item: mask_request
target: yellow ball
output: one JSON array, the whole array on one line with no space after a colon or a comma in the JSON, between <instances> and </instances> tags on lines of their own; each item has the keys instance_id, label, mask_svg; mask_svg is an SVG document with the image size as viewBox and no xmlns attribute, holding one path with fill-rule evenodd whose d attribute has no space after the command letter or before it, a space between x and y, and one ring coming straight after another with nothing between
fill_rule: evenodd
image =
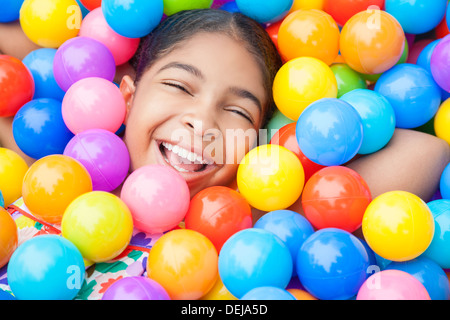
<instances>
[{"instance_id":1,"label":"yellow ball","mask_svg":"<svg viewBox=\"0 0 450 320\"><path fill-rule=\"evenodd\" d=\"M291 8L289 12L292 12L301 9L314 9L323 10L324 8L324 1L326 0L294 0L293 6Z\"/></svg>"},{"instance_id":2,"label":"yellow ball","mask_svg":"<svg viewBox=\"0 0 450 320\"><path fill-rule=\"evenodd\" d=\"M323 98L337 98L338 91L337 82L334 74L330 67L324 62L316 58L310 57L300 57L291 60L284 64L277 73L273 85L273 95L275 103L279 110L287 117L297 122L300 115L307 106L316 101Z\"/></svg>"},{"instance_id":3,"label":"yellow ball","mask_svg":"<svg viewBox=\"0 0 450 320\"><path fill-rule=\"evenodd\" d=\"M449 98L441 104L435 116L434 123L434 127L437 138L438 137L446 141L450 144L450 98Z\"/></svg>"},{"instance_id":4,"label":"yellow ball","mask_svg":"<svg viewBox=\"0 0 450 320\"><path fill-rule=\"evenodd\" d=\"M25 0L20 11L20 24L27 37L33 42L42 47L57 48L66 41L77 36L79 31L82 19L82 15L81 10L76 0Z\"/></svg>"},{"instance_id":5,"label":"yellow ball","mask_svg":"<svg viewBox=\"0 0 450 320\"><path fill-rule=\"evenodd\" d=\"M248 152L239 165L237 175L237 183L239 191L249 203L253 207L263 211L270 211L284 209L293 204L300 196L304 186L305 177L303 167L298 157L292 152L284 147L277 145L267 144L255 148Z\"/></svg>"},{"instance_id":6,"label":"yellow ball","mask_svg":"<svg viewBox=\"0 0 450 320\"><path fill-rule=\"evenodd\" d=\"M235 296L230 293L224 285L220 277L221 276L217 276L217 279L212 289L208 291L209 292L200 299L202 300L238 300Z\"/></svg>"},{"instance_id":7,"label":"yellow ball","mask_svg":"<svg viewBox=\"0 0 450 320\"><path fill-rule=\"evenodd\" d=\"M9 149L5 148L0 148L0 190L2 193L4 200L5 208L22 196L22 191L23 179L28 169L28 166L24 159L17 153Z\"/></svg>"},{"instance_id":8,"label":"yellow ball","mask_svg":"<svg viewBox=\"0 0 450 320\"><path fill-rule=\"evenodd\" d=\"M377 197L370 203L365 212L362 223L362 231L365 239L370 248L377 254L383 258L393 261L407 261L415 258L422 254L428 247L433 239L434 231L434 219L432 214L426 203L416 195L405 191L389 191Z\"/></svg>"},{"instance_id":9,"label":"yellow ball","mask_svg":"<svg viewBox=\"0 0 450 320\"><path fill-rule=\"evenodd\" d=\"M61 224L61 228L62 236L72 242L80 251L83 257L88 260L94 262L102 262L110 260L116 257L123 252L130 242L133 230L133 226L132 217L130 211L124 202L118 197L110 193L102 191L93 191L84 194L73 200L64 213Z\"/></svg>"}]
</instances>

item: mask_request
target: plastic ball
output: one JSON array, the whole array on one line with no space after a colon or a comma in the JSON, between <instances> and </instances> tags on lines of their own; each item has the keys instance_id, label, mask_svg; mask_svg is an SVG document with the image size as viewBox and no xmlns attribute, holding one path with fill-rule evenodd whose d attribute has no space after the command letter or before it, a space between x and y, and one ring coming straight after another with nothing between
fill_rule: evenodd
<instances>
[{"instance_id":1,"label":"plastic ball","mask_svg":"<svg viewBox=\"0 0 450 320\"><path fill-rule=\"evenodd\" d=\"M135 227L147 233L159 233L167 231L177 226L184 218L189 208L190 198L190 192L187 184L181 175L172 168L160 165L146 165L132 172L126 179L123 185L120 196L123 201L127 204L131 211Z\"/></svg>"},{"instance_id":2,"label":"plastic ball","mask_svg":"<svg viewBox=\"0 0 450 320\"><path fill-rule=\"evenodd\" d=\"M125 120L126 110L126 104L120 89L112 82L102 78L96 77L88 77L80 80L73 84L67 91L62 102L62 117L69 130L75 134L82 132L89 129L103 129L115 133L121 126Z\"/></svg>"},{"instance_id":3,"label":"plastic ball","mask_svg":"<svg viewBox=\"0 0 450 320\"><path fill-rule=\"evenodd\" d=\"M12 132L16 143L20 150L31 158L38 159L53 154L62 154L67 144L73 136L73 133L69 130L64 122L61 112L61 101L47 98L40 98L32 100L24 105L15 115L12 124Z\"/></svg>"},{"instance_id":4,"label":"plastic ball","mask_svg":"<svg viewBox=\"0 0 450 320\"><path fill-rule=\"evenodd\" d=\"M71 300L76 297L82 286L85 275L85 267L83 258L78 249L69 241L57 235L39 235L24 242L16 249L11 258L7 269L8 283L15 297L19 300Z\"/></svg>"},{"instance_id":5,"label":"plastic ball","mask_svg":"<svg viewBox=\"0 0 450 320\"><path fill-rule=\"evenodd\" d=\"M184 219L186 229L194 230L203 234L212 242L219 253L224 242L233 234L241 230L252 227L252 215L250 206L242 195L231 188L219 186L213 186L200 191L191 199L189 208Z\"/></svg>"},{"instance_id":6,"label":"plastic ball","mask_svg":"<svg viewBox=\"0 0 450 320\"><path fill-rule=\"evenodd\" d=\"M442 269L450 269L450 251L449 247L450 239L450 200L448 199L439 199L427 203L427 204L431 211L434 219L435 226L435 230L433 238L429 246L422 255L422 256L430 259L437 263Z\"/></svg>"},{"instance_id":7,"label":"plastic ball","mask_svg":"<svg viewBox=\"0 0 450 320\"><path fill-rule=\"evenodd\" d=\"M361 242L349 232L340 229L332 228L325 228L317 231L304 242L297 255L297 272L300 281L306 290L315 297L321 300L329 300L348 299L356 295L360 287L367 277L367 269L369 266L369 259L366 250Z\"/></svg>"},{"instance_id":8,"label":"plastic ball","mask_svg":"<svg viewBox=\"0 0 450 320\"><path fill-rule=\"evenodd\" d=\"M434 120L434 128L436 136L446 141L450 144L450 130L448 129L450 125L450 99L446 99L440 106L435 115ZM449 189L448 197L450 198L450 191Z\"/></svg>"},{"instance_id":9,"label":"plastic ball","mask_svg":"<svg viewBox=\"0 0 450 320\"><path fill-rule=\"evenodd\" d=\"M0 301L12 301L17 300L12 294L3 290L0 290Z\"/></svg>"},{"instance_id":10,"label":"plastic ball","mask_svg":"<svg viewBox=\"0 0 450 320\"><path fill-rule=\"evenodd\" d=\"M5 148L0 148L0 189L2 193L4 200L4 206L8 206L15 201L21 197L22 193L23 178L29 168L26 162L19 154L12 150Z\"/></svg>"},{"instance_id":11,"label":"plastic ball","mask_svg":"<svg viewBox=\"0 0 450 320\"><path fill-rule=\"evenodd\" d=\"M336 78L338 89L337 99L341 97L345 94L353 90L360 89L367 89L367 85L366 82L359 73L350 68L347 64L343 63L336 63L330 67Z\"/></svg>"},{"instance_id":12,"label":"plastic ball","mask_svg":"<svg viewBox=\"0 0 450 320\"><path fill-rule=\"evenodd\" d=\"M21 108L23 104L30 101L33 97L35 89L33 76L23 62L13 57L5 55L0 55L0 72L1 76L0 79L1 83L0 100L0 117L7 117L14 116L17 111Z\"/></svg>"},{"instance_id":13,"label":"plastic ball","mask_svg":"<svg viewBox=\"0 0 450 320\"><path fill-rule=\"evenodd\" d=\"M434 79L441 88L450 93L450 83L448 80L450 76L450 53L449 55L450 47L450 35L448 35L440 40L436 47L433 51L431 58L431 69L432 75Z\"/></svg>"},{"instance_id":14,"label":"plastic ball","mask_svg":"<svg viewBox=\"0 0 450 320\"><path fill-rule=\"evenodd\" d=\"M80 0L76 0L78 4L80 7L82 15L82 19L83 18L90 12L83 4Z\"/></svg>"},{"instance_id":15,"label":"plastic ball","mask_svg":"<svg viewBox=\"0 0 450 320\"><path fill-rule=\"evenodd\" d=\"M116 70L115 60L111 52L105 45L98 41L88 37L77 37L67 41L59 47L55 56L53 67L55 79L60 88L66 92L74 83L82 79L90 77L98 77L108 80L112 82L114 78Z\"/></svg>"},{"instance_id":16,"label":"plastic ball","mask_svg":"<svg viewBox=\"0 0 450 320\"><path fill-rule=\"evenodd\" d=\"M275 134L270 141L271 144L279 145L286 148L292 152L298 157L301 162L305 175L305 183L316 172L325 167L312 161L306 157L300 149L296 136L296 123L289 123L278 130Z\"/></svg>"},{"instance_id":17,"label":"plastic ball","mask_svg":"<svg viewBox=\"0 0 450 320\"><path fill-rule=\"evenodd\" d=\"M352 159L359 152L363 139L363 126L361 117L355 109L348 103L339 99L328 98L317 101L310 105L300 116L297 122L296 129L296 135L299 146L305 156L314 162L324 166L336 166L341 165Z\"/></svg>"},{"instance_id":18,"label":"plastic ball","mask_svg":"<svg viewBox=\"0 0 450 320\"><path fill-rule=\"evenodd\" d=\"M120 137L113 133L102 129L90 129L82 132L74 136L68 143L64 151L64 155L69 156L79 161L87 170L91 177L94 191L105 191L110 192L114 190L124 181L128 174L130 165L130 157L126 146Z\"/></svg>"},{"instance_id":19,"label":"plastic ball","mask_svg":"<svg viewBox=\"0 0 450 320\"><path fill-rule=\"evenodd\" d=\"M287 15L293 4L293 0L266 0L262 6L261 2L257 0L236 0L236 3L241 13L248 16L261 23L271 23L279 21Z\"/></svg>"},{"instance_id":20,"label":"plastic ball","mask_svg":"<svg viewBox=\"0 0 450 320\"><path fill-rule=\"evenodd\" d=\"M290 288L286 290L295 297L296 300L306 300L313 301L318 299L316 298L306 291L304 290L294 288Z\"/></svg>"},{"instance_id":21,"label":"plastic ball","mask_svg":"<svg viewBox=\"0 0 450 320\"><path fill-rule=\"evenodd\" d=\"M50 98L62 101L65 93L56 82L53 72L53 62L57 50L52 48L40 48L29 53L22 61L32 74L35 85L35 90L33 99L44 98Z\"/></svg>"},{"instance_id":22,"label":"plastic ball","mask_svg":"<svg viewBox=\"0 0 450 320\"><path fill-rule=\"evenodd\" d=\"M75 0L25 0L20 10L20 25L26 36L34 43L42 47L57 48L68 40L77 37L82 19L82 15L80 7Z\"/></svg>"},{"instance_id":23,"label":"plastic ball","mask_svg":"<svg viewBox=\"0 0 450 320\"><path fill-rule=\"evenodd\" d=\"M362 11L369 10L373 8L383 9L385 0L324 0L324 11L331 15L336 21L339 25L344 26L347 21L356 14Z\"/></svg>"},{"instance_id":24,"label":"plastic ball","mask_svg":"<svg viewBox=\"0 0 450 320\"><path fill-rule=\"evenodd\" d=\"M90 11L92 11L97 8L101 6L102 0L80 0L81 4L87 9Z\"/></svg>"},{"instance_id":25,"label":"plastic ball","mask_svg":"<svg viewBox=\"0 0 450 320\"><path fill-rule=\"evenodd\" d=\"M272 211L286 208L293 204L299 197L303 189L305 176L301 162L294 153L283 147L278 145L269 144L256 147L247 153L239 165L237 173L237 183L239 191L251 206L263 211Z\"/></svg>"},{"instance_id":26,"label":"plastic ball","mask_svg":"<svg viewBox=\"0 0 450 320\"><path fill-rule=\"evenodd\" d=\"M67 155L49 155L38 160L32 164L26 173L23 179L22 194L24 203L34 216L46 222L53 224L60 224L63 215L68 205L76 198L88 192L92 191L92 182L88 172L78 161L68 156Z\"/></svg>"},{"instance_id":27,"label":"plastic ball","mask_svg":"<svg viewBox=\"0 0 450 320\"><path fill-rule=\"evenodd\" d=\"M358 292L356 299L359 300L430 300L430 297L425 287L413 276L406 272L398 270L383 270L372 275L364 282Z\"/></svg>"},{"instance_id":28,"label":"plastic ball","mask_svg":"<svg viewBox=\"0 0 450 320\"><path fill-rule=\"evenodd\" d=\"M364 213L372 199L369 187L362 177L355 171L349 168L341 166L331 166L316 172L306 184L302 196L302 206L306 217L316 229L331 228L338 228L350 232L354 232L361 226Z\"/></svg>"},{"instance_id":29,"label":"plastic ball","mask_svg":"<svg viewBox=\"0 0 450 320\"><path fill-rule=\"evenodd\" d=\"M279 129L288 124L292 123L296 122L295 121L288 118L282 113L277 109L276 109L272 117L269 121L266 127L267 133L267 139L265 142L260 144L267 144L279 130Z\"/></svg>"},{"instance_id":30,"label":"plastic ball","mask_svg":"<svg viewBox=\"0 0 450 320\"><path fill-rule=\"evenodd\" d=\"M277 73L273 85L273 92L274 100L279 110L287 117L295 121L297 121L301 113L312 103L323 98L336 98L338 90L336 78L328 65L318 59L310 57L301 57L289 61L282 66Z\"/></svg>"},{"instance_id":31,"label":"plastic ball","mask_svg":"<svg viewBox=\"0 0 450 320\"><path fill-rule=\"evenodd\" d=\"M150 1L146 0L135 0L131 2L127 0L103 0L101 4L101 8L104 16L109 26L118 34L124 37L131 38L139 38L147 35L158 25L162 18L165 1L161 0L154 0Z\"/></svg>"},{"instance_id":32,"label":"plastic ball","mask_svg":"<svg viewBox=\"0 0 450 320\"><path fill-rule=\"evenodd\" d=\"M314 9L323 10L324 8L324 0L294 0L294 2L290 12L292 12L301 9Z\"/></svg>"},{"instance_id":33,"label":"plastic ball","mask_svg":"<svg viewBox=\"0 0 450 320\"><path fill-rule=\"evenodd\" d=\"M420 54L424 49L426 46L433 42L433 39L425 38L426 39L422 39L418 40L412 44L410 52L407 61L407 63L416 64L418 58Z\"/></svg>"},{"instance_id":34,"label":"plastic ball","mask_svg":"<svg viewBox=\"0 0 450 320\"><path fill-rule=\"evenodd\" d=\"M414 194L404 191L389 191L378 196L369 204L364 215L362 225L362 229L366 242L374 252L384 258L393 261L405 261L414 259L423 253L429 246L433 238L435 228L432 213L424 201Z\"/></svg>"},{"instance_id":35,"label":"plastic ball","mask_svg":"<svg viewBox=\"0 0 450 320\"><path fill-rule=\"evenodd\" d=\"M416 63L419 66L427 70L430 74L432 73L431 68L431 57L435 48L440 41L441 40L435 40L424 47L417 58Z\"/></svg>"},{"instance_id":36,"label":"plastic ball","mask_svg":"<svg viewBox=\"0 0 450 320\"><path fill-rule=\"evenodd\" d=\"M441 198L446 199L450 199L450 164L447 164L444 169L441 175L439 185L439 189L441 196Z\"/></svg>"},{"instance_id":37,"label":"plastic ball","mask_svg":"<svg viewBox=\"0 0 450 320\"><path fill-rule=\"evenodd\" d=\"M300 10L290 13L283 21L280 26L278 34L278 45L279 51L284 60L288 61L298 57L307 56L316 58L324 62L328 65L331 65L339 53L339 42L340 32L337 24L330 15L320 10L311 9L309 10Z\"/></svg>"},{"instance_id":38,"label":"plastic ball","mask_svg":"<svg viewBox=\"0 0 450 320\"><path fill-rule=\"evenodd\" d=\"M172 300L186 300L199 299L209 291L214 285L218 275L217 265L218 261L218 254L213 244L203 235L195 231L186 229L179 229L170 231L159 238L152 247L147 260L147 276L162 285L169 295Z\"/></svg>"},{"instance_id":39,"label":"plastic ball","mask_svg":"<svg viewBox=\"0 0 450 320\"><path fill-rule=\"evenodd\" d=\"M376 152L386 146L393 136L396 125L396 117L394 109L389 101L382 95L372 90L364 89L356 89L347 93L341 97L341 100L345 101L354 107L362 119L363 131L363 138L361 146L358 152L360 154L368 154Z\"/></svg>"},{"instance_id":40,"label":"plastic ball","mask_svg":"<svg viewBox=\"0 0 450 320\"><path fill-rule=\"evenodd\" d=\"M432 300L450 300L450 283L443 269L433 261L425 257L417 257L419 258L404 262L392 262L387 266L386 270L398 270L406 272L412 275L423 284Z\"/></svg>"},{"instance_id":41,"label":"plastic ball","mask_svg":"<svg viewBox=\"0 0 450 320\"><path fill-rule=\"evenodd\" d=\"M169 296L165 290L160 284L153 280L146 277L140 276L135 276L131 277L127 277L117 280L110 286L108 288L102 296L102 300L170 300Z\"/></svg>"},{"instance_id":42,"label":"plastic ball","mask_svg":"<svg viewBox=\"0 0 450 320\"><path fill-rule=\"evenodd\" d=\"M433 1L421 0L409 0L405 1L387 0L385 2L385 10L397 19L406 33L413 34L422 34L432 30L441 22L444 17L447 4L447 0L437 0Z\"/></svg>"},{"instance_id":43,"label":"plastic ball","mask_svg":"<svg viewBox=\"0 0 450 320\"><path fill-rule=\"evenodd\" d=\"M411 64L402 64L394 67L382 75L376 84L374 90L385 97L389 101L393 108L395 113L396 125L399 128L415 128L424 124L431 120L436 113L441 103L441 92L430 74L423 68L419 66Z\"/></svg>"},{"instance_id":44,"label":"plastic ball","mask_svg":"<svg viewBox=\"0 0 450 320\"><path fill-rule=\"evenodd\" d=\"M232 295L224 285L222 281L218 275L217 279L214 285L208 292L206 295L202 296L201 300L237 300L237 298Z\"/></svg>"},{"instance_id":45,"label":"plastic ball","mask_svg":"<svg viewBox=\"0 0 450 320\"><path fill-rule=\"evenodd\" d=\"M11 256L16 249L18 245L18 232L16 224L9 212L2 208L0 208L0 224L1 228L0 239L0 269L7 264Z\"/></svg>"},{"instance_id":46,"label":"plastic ball","mask_svg":"<svg viewBox=\"0 0 450 320\"><path fill-rule=\"evenodd\" d=\"M12 22L19 19L20 13L20 9L24 1L25 0L9 0L4 3L3 4L2 10L0 13L0 23L5 23Z\"/></svg>"},{"instance_id":47,"label":"plastic ball","mask_svg":"<svg viewBox=\"0 0 450 320\"><path fill-rule=\"evenodd\" d=\"M405 39L405 35L401 26L395 18L386 12L381 10L367 10L356 14L348 20L341 31L340 44L340 52L346 63L353 69L358 72L366 74L377 74L382 73L391 68L398 62L404 51Z\"/></svg>"},{"instance_id":48,"label":"plastic ball","mask_svg":"<svg viewBox=\"0 0 450 320\"><path fill-rule=\"evenodd\" d=\"M259 287L252 289L244 295L242 296L240 300L296 300L294 296L291 293L284 289L276 287L264 286L266 287Z\"/></svg>"},{"instance_id":49,"label":"plastic ball","mask_svg":"<svg viewBox=\"0 0 450 320\"><path fill-rule=\"evenodd\" d=\"M265 28L266 32L267 32L278 50L279 50L278 43L278 36L279 30L281 25L284 20L280 20L280 21L270 24Z\"/></svg>"},{"instance_id":50,"label":"plastic ball","mask_svg":"<svg viewBox=\"0 0 450 320\"><path fill-rule=\"evenodd\" d=\"M230 12L240 12L240 11L235 1L232 1L222 4L219 9L224 10Z\"/></svg>"},{"instance_id":51,"label":"plastic ball","mask_svg":"<svg viewBox=\"0 0 450 320\"><path fill-rule=\"evenodd\" d=\"M140 42L140 38L130 38L124 37L115 32L108 24L104 16L101 8L97 8L92 11L83 19L80 30L79 36L83 36L92 38L102 43L110 50L113 55L116 65L121 65L130 60L137 50Z\"/></svg>"},{"instance_id":52,"label":"plastic ball","mask_svg":"<svg viewBox=\"0 0 450 320\"><path fill-rule=\"evenodd\" d=\"M81 195L71 202L64 212L61 224L61 228L62 236L75 244L80 251L84 258L94 263L107 261L113 259L123 252L130 242L133 230L133 223L130 211L124 202L118 197L111 193L100 191L92 191Z\"/></svg>"},{"instance_id":53,"label":"plastic ball","mask_svg":"<svg viewBox=\"0 0 450 320\"><path fill-rule=\"evenodd\" d=\"M254 223L254 228L262 229L273 233L287 246L291 254L293 265L293 275L296 275L296 260L299 249L307 238L314 233L314 229L310 222L305 217L298 213L290 210L278 210L267 213L260 218Z\"/></svg>"},{"instance_id":54,"label":"plastic ball","mask_svg":"<svg viewBox=\"0 0 450 320\"><path fill-rule=\"evenodd\" d=\"M435 29L435 33L436 39L441 39L447 35L450 34L450 32L449 28L447 24L447 20L448 19L444 18Z\"/></svg>"},{"instance_id":55,"label":"plastic ball","mask_svg":"<svg viewBox=\"0 0 450 320\"><path fill-rule=\"evenodd\" d=\"M272 286L284 289L290 281L293 269L293 263L291 255L286 245L276 236L271 232L262 229L252 228L240 231L232 236L225 242L219 255L218 266L220 276L225 286L233 295L239 299L252 289L263 286Z\"/></svg>"}]
</instances>

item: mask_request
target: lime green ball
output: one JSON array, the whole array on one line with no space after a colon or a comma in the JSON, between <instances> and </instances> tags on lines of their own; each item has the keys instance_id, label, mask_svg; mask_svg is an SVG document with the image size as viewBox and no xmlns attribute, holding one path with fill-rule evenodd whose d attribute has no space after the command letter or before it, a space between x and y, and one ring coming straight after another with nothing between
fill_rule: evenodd
<instances>
[{"instance_id":1,"label":"lime green ball","mask_svg":"<svg viewBox=\"0 0 450 320\"><path fill-rule=\"evenodd\" d=\"M359 73L350 68L347 64L343 63L336 63L330 67L334 74L336 78L338 86L338 93L337 97L339 98L344 95L344 94L356 89L367 89L366 83Z\"/></svg>"},{"instance_id":2,"label":"lime green ball","mask_svg":"<svg viewBox=\"0 0 450 320\"><path fill-rule=\"evenodd\" d=\"M164 13L168 16L172 15L180 11L186 10L201 9L205 9L210 8L213 2L213 0L163 0L164 8Z\"/></svg>"}]
</instances>

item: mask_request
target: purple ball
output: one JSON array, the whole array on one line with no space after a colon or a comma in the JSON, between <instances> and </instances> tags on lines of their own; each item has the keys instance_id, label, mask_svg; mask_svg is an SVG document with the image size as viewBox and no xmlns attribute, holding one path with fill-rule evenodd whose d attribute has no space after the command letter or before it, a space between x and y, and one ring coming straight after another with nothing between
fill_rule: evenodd
<instances>
[{"instance_id":1,"label":"purple ball","mask_svg":"<svg viewBox=\"0 0 450 320\"><path fill-rule=\"evenodd\" d=\"M440 40L436 46L431 57L431 71L434 79L441 88L450 93L450 35L448 35Z\"/></svg>"},{"instance_id":2,"label":"purple ball","mask_svg":"<svg viewBox=\"0 0 450 320\"><path fill-rule=\"evenodd\" d=\"M134 276L136 277L126 277L118 280L111 285L105 292L101 300L170 300L169 296L165 290L160 284L153 280L146 277Z\"/></svg>"},{"instance_id":3,"label":"purple ball","mask_svg":"<svg viewBox=\"0 0 450 320\"><path fill-rule=\"evenodd\" d=\"M91 176L93 184L93 190L110 192L117 188L124 180L128 173L130 165L130 159L128 150L122 139L112 132L102 129L89 129L75 135L67 144L64 151L64 155L70 156L83 164Z\"/></svg>"},{"instance_id":4,"label":"purple ball","mask_svg":"<svg viewBox=\"0 0 450 320\"><path fill-rule=\"evenodd\" d=\"M98 41L87 37L79 36L68 40L59 47L54 58L53 69L55 80L62 90L67 91L72 84L81 79L89 77L98 77L113 81L116 70L115 60L110 50L105 45Z\"/></svg>"}]
</instances>

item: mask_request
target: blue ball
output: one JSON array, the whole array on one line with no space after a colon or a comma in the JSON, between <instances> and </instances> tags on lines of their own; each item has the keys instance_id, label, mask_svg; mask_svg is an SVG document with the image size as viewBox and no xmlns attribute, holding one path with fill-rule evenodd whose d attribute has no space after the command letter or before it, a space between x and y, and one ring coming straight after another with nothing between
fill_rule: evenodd
<instances>
[{"instance_id":1,"label":"blue ball","mask_svg":"<svg viewBox=\"0 0 450 320\"><path fill-rule=\"evenodd\" d=\"M218 265L219 274L224 285L230 293L239 299L246 293L255 288L265 286L271 286L284 289L288 285L292 275L293 263L289 250L285 244L276 236L272 233L263 229L249 228L238 232L231 236L224 244L219 254Z\"/></svg>"},{"instance_id":2,"label":"blue ball","mask_svg":"<svg viewBox=\"0 0 450 320\"><path fill-rule=\"evenodd\" d=\"M80 0L76 0L78 4L80 7L82 15L82 18L84 18L90 11L82 4Z\"/></svg>"},{"instance_id":3,"label":"blue ball","mask_svg":"<svg viewBox=\"0 0 450 320\"><path fill-rule=\"evenodd\" d=\"M368 154L376 152L385 146L393 136L396 124L395 113L393 108L387 99L378 93L367 89L356 89L344 94L340 99L347 102L352 105L359 114L362 120L363 130L363 139L358 154Z\"/></svg>"},{"instance_id":4,"label":"blue ball","mask_svg":"<svg viewBox=\"0 0 450 320\"><path fill-rule=\"evenodd\" d=\"M266 0L262 2L261 0L236 0L237 7L238 7L241 13L252 18L260 23L273 23L278 21L285 17L291 8L293 4L293 0Z\"/></svg>"},{"instance_id":5,"label":"blue ball","mask_svg":"<svg viewBox=\"0 0 450 320\"><path fill-rule=\"evenodd\" d=\"M442 173L440 178L439 187L441 195L443 199L450 199L450 163L448 164L447 164Z\"/></svg>"},{"instance_id":6,"label":"blue ball","mask_svg":"<svg viewBox=\"0 0 450 320\"><path fill-rule=\"evenodd\" d=\"M103 14L109 26L118 34L130 38L137 38L146 36L159 24L163 16L163 0L136 0L132 1L126 0L103 0L101 6Z\"/></svg>"},{"instance_id":7,"label":"blue ball","mask_svg":"<svg viewBox=\"0 0 450 320\"><path fill-rule=\"evenodd\" d=\"M426 203L430 209L434 219L435 225L435 229L433 238L428 248L422 255L436 262L442 269L450 269L450 199L439 199Z\"/></svg>"},{"instance_id":8,"label":"blue ball","mask_svg":"<svg viewBox=\"0 0 450 320\"><path fill-rule=\"evenodd\" d=\"M13 295L7 292L0 289L0 301L13 300L17 300Z\"/></svg>"},{"instance_id":9,"label":"blue ball","mask_svg":"<svg viewBox=\"0 0 450 320\"><path fill-rule=\"evenodd\" d=\"M433 118L440 106L441 102L441 90L434 80L431 74L423 68L416 65L405 63L396 66L386 72L380 77L375 86L374 90L385 97L391 104L395 111L396 123L396 127L409 129L418 127L426 123Z\"/></svg>"},{"instance_id":10,"label":"blue ball","mask_svg":"<svg viewBox=\"0 0 450 320\"><path fill-rule=\"evenodd\" d=\"M32 74L35 85L35 91L33 99L44 98L50 98L62 101L64 97L65 93L59 86L56 81L53 72L53 61L57 51L57 49L49 48L40 48L29 53L22 61Z\"/></svg>"},{"instance_id":11,"label":"blue ball","mask_svg":"<svg viewBox=\"0 0 450 320\"><path fill-rule=\"evenodd\" d=\"M400 1L396 0L385 0L385 11L394 16L400 23L405 33L414 34L422 34L432 30L441 22L444 17L447 4L447 0L404 0Z\"/></svg>"},{"instance_id":12,"label":"blue ball","mask_svg":"<svg viewBox=\"0 0 450 320\"><path fill-rule=\"evenodd\" d=\"M17 145L25 154L34 159L38 159L51 154L63 154L65 147L74 135L67 127L64 122L61 109L62 102L54 99L41 98L32 100L21 107L14 117L12 128L14 138Z\"/></svg>"},{"instance_id":13,"label":"blue ball","mask_svg":"<svg viewBox=\"0 0 450 320\"><path fill-rule=\"evenodd\" d=\"M432 300L450 300L450 288L449 281L444 271L440 266L430 259L421 256L412 260L403 262L393 262L388 265L387 270L398 270L403 271L412 275L423 284Z\"/></svg>"},{"instance_id":14,"label":"blue ball","mask_svg":"<svg viewBox=\"0 0 450 320\"><path fill-rule=\"evenodd\" d=\"M438 44L440 40L440 39L436 40L435 40L427 45L420 53L417 59L416 64L421 67L425 69L431 74L431 57L434 50Z\"/></svg>"},{"instance_id":15,"label":"blue ball","mask_svg":"<svg viewBox=\"0 0 450 320\"><path fill-rule=\"evenodd\" d=\"M450 29L450 6L447 6L446 16L446 20L448 28Z\"/></svg>"},{"instance_id":16,"label":"blue ball","mask_svg":"<svg viewBox=\"0 0 450 320\"><path fill-rule=\"evenodd\" d=\"M76 247L69 240L57 235L39 235L24 242L16 249L12 255L7 268L8 283L15 297L19 300L71 300L77 295L83 283L85 274L85 267L82 255Z\"/></svg>"},{"instance_id":17,"label":"blue ball","mask_svg":"<svg viewBox=\"0 0 450 320\"><path fill-rule=\"evenodd\" d=\"M275 287L259 287L251 290L244 295L240 300L297 300L294 296L286 290L281 288Z\"/></svg>"},{"instance_id":18,"label":"blue ball","mask_svg":"<svg viewBox=\"0 0 450 320\"><path fill-rule=\"evenodd\" d=\"M360 287L368 277L369 257L365 248L361 241L353 235L345 230L334 228L325 228L317 231L304 242L297 256L297 273L300 281L306 290L314 296L321 300L343 300L351 298L356 295Z\"/></svg>"},{"instance_id":19,"label":"blue ball","mask_svg":"<svg viewBox=\"0 0 450 320\"><path fill-rule=\"evenodd\" d=\"M236 1L231 1L224 4L219 8L222 10L224 10L230 12L240 12L240 11L237 5Z\"/></svg>"},{"instance_id":20,"label":"blue ball","mask_svg":"<svg viewBox=\"0 0 450 320\"><path fill-rule=\"evenodd\" d=\"M324 166L336 166L341 165L349 161L359 152L363 139L363 126L361 117L355 109L348 103L342 100L333 98L325 98L317 101L308 106L302 113L297 121L296 128L296 136L300 149L307 158L314 162Z\"/></svg>"},{"instance_id":21,"label":"blue ball","mask_svg":"<svg viewBox=\"0 0 450 320\"><path fill-rule=\"evenodd\" d=\"M25 0L5 0L1 2L0 19L0 23L6 23L18 20L20 16L20 9L24 1Z\"/></svg>"},{"instance_id":22,"label":"blue ball","mask_svg":"<svg viewBox=\"0 0 450 320\"><path fill-rule=\"evenodd\" d=\"M295 263L298 251L303 243L310 235L314 233L314 229L309 221L299 213L289 210L275 210L264 215L254 224L254 228L259 228L273 233L282 240L289 250L294 264L293 271L293 276L296 276L296 270Z\"/></svg>"}]
</instances>

